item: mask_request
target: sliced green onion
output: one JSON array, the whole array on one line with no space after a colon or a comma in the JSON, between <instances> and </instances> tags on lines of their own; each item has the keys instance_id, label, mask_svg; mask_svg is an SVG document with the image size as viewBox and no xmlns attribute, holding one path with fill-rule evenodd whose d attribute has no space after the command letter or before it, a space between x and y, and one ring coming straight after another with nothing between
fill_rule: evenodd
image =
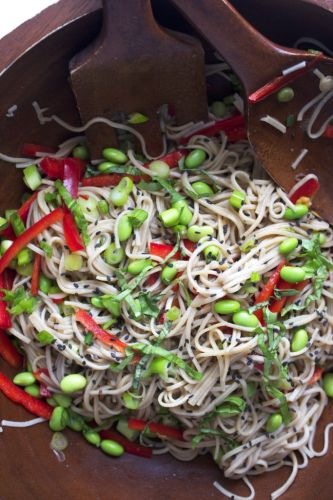
<instances>
[{"instance_id":1,"label":"sliced green onion","mask_svg":"<svg viewBox=\"0 0 333 500\"><path fill-rule=\"evenodd\" d=\"M248 253L251 249L255 247L255 241L256 240L252 239L245 242L240 246L240 250L244 253Z\"/></svg>"},{"instance_id":2,"label":"sliced green onion","mask_svg":"<svg viewBox=\"0 0 333 500\"><path fill-rule=\"evenodd\" d=\"M146 210L140 209L135 209L128 214L128 218L133 228L139 228L145 221L148 217L148 213Z\"/></svg>"},{"instance_id":3,"label":"sliced green onion","mask_svg":"<svg viewBox=\"0 0 333 500\"><path fill-rule=\"evenodd\" d=\"M17 254L17 258L18 266L23 266L28 264L32 262L33 258L33 253L30 249L26 248L24 248Z\"/></svg>"},{"instance_id":4,"label":"sliced green onion","mask_svg":"<svg viewBox=\"0 0 333 500\"><path fill-rule=\"evenodd\" d=\"M40 247L45 253L48 258L51 258L53 254L53 250L52 247L43 241L42 241L38 243Z\"/></svg>"},{"instance_id":5,"label":"sliced green onion","mask_svg":"<svg viewBox=\"0 0 333 500\"><path fill-rule=\"evenodd\" d=\"M259 282L261 278L259 273L257 272L252 272L250 277L250 281L251 283L255 283Z\"/></svg>"},{"instance_id":6,"label":"sliced green onion","mask_svg":"<svg viewBox=\"0 0 333 500\"><path fill-rule=\"evenodd\" d=\"M10 216L10 221L14 231L15 235L18 236L24 232L26 228L22 220L17 211L14 211Z\"/></svg>"},{"instance_id":7,"label":"sliced green onion","mask_svg":"<svg viewBox=\"0 0 333 500\"><path fill-rule=\"evenodd\" d=\"M148 121L149 119L147 116L141 113L137 112L130 114L128 119L127 122L128 123L133 125L138 124L144 123Z\"/></svg>"},{"instance_id":8,"label":"sliced green onion","mask_svg":"<svg viewBox=\"0 0 333 500\"><path fill-rule=\"evenodd\" d=\"M41 274L39 280L39 289L44 293L45 293L47 296L54 282L43 274Z\"/></svg>"},{"instance_id":9,"label":"sliced green onion","mask_svg":"<svg viewBox=\"0 0 333 500\"><path fill-rule=\"evenodd\" d=\"M101 200L97 203L97 207L99 211L102 215L105 215L109 213L109 206L106 200Z\"/></svg>"},{"instance_id":10,"label":"sliced green onion","mask_svg":"<svg viewBox=\"0 0 333 500\"><path fill-rule=\"evenodd\" d=\"M0 217L0 231L2 231L7 228L9 224L8 220L2 217Z\"/></svg>"},{"instance_id":11,"label":"sliced green onion","mask_svg":"<svg viewBox=\"0 0 333 500\"><path fill-rule=\"evenodd\" d=\"M99 217L99 212L97 206L96 200L94 198L90 197L87 199L80 197L79 197L77 201L82 210L83 213L96 219L100 218Z\"/></svg>"},{"instance_id":12,"label":"sliced green onion","mask_svg":"<svg viewBox=\"0 0 333 500\"><path fill-rule=\"evenodd\" d=\"M167 310L166 317L169 322L170 321L174 321L180 318L181 314L181 313L180 309L176 306L172 306L168 312Z\"/></svg>"},{"instance_id":13,"label":"sliced green onion","mask_svg":"<svg viewBox=\"0 0 333 500\"><path fill-rule=\"evenodd\" d=\"M65 450L68 446L68 440L66 436L60 432L54 432L50 445L51 449L58 450L56 451L61 451Z\"/></svg>"},{"instance_id":14,"label":"sliced green onion","mask_svg":"<svg viewBox=\"0 0 333 500\"><path fill-rule=\"evenodd\" d=\"M125 392L122 396L123 403L125 407L131 410L135 410L139 408L140 404L140 400L138 398L134 398L129 392Z\"/></svg>"},{"instance_id":15,"label":"sliced green onion","mask_svg":"<svg viewBox=\"0 0 333 500\"><path fill-rule=\"evenodd\" d=\"M23 169L24 180L25 184L33 191L37 190L40 186L42 182L42 179L40 174L36 165L31 165Z\"/></svg>"},{"instance_id":16,"label":"sliced green onion","mask_svg":"<svg viewBox=\"0 0 333 500\"><path fill-rule=\"evenodd\" d=\"M54 336L48 332L44 330L41 331L36 334L38 340L41 344L46 345L52 344L55 340Z\"/></svg>"},{"instance_id":17,"label":"sliced green onion","mask_svg":"<svg viewBox=\"0 0 333 500\"><path fill-rule=\"evenodd\" d=\"M66 271L79 271L82 267L83 263L83 259L81 255L73 253L72 254L66 255L64 259L64 267Z\"/></svg>"},{"instance_id":18,"label":"sliced green onion","mask_svg":"<svg viewBox=\"0 0 333 500\"><path fill-rule=\"evenodd\" d=\"M244 192L238 191L234 190L236 191L233 191L229 199L229 201L230 205L237 209L240 209L244 202L246 198L246 196Z\"/></svg>"}]
</instances>

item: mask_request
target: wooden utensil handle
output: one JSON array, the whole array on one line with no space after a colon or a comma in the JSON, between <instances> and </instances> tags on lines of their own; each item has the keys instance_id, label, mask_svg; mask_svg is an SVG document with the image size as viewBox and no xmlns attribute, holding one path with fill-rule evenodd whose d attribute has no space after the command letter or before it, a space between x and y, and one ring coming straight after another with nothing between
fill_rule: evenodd
<instances>
[{"instance_id":1,"label":"wooden utensil handle","mask_svg":"<svg viewBox=\"0 0 333 500\"><path fill-rule=\"evenodd\" d=\"M179 8L188 20L194 24L204 37L206 32L208 39L227 61L238 75L246 87L247 94L257 89L259 78L264 82L275 72L280 73L281 67L280 52L286 52L283 47L277 46L263 36L239 14L237 10L226 0L206 0L202 1L184 0L171 0ZM296 51L290 51L291 56Z\"/></svg>"},{"instance_id":2,"label":"wooden utensil handle","mask_svg":"<svg viewBox=\"0 0 333 500\"><path fill-rule=\"evenodd\" d=\"M142 34L144 29L146 35L147 31L155 34L158 28L153 15L151 4L151 0L103 0L103 19L102 38L105 40L112 40L114 34L119 41L124 36L126 41L130 36L133 41Z\"/></svg>"}]
</instances>

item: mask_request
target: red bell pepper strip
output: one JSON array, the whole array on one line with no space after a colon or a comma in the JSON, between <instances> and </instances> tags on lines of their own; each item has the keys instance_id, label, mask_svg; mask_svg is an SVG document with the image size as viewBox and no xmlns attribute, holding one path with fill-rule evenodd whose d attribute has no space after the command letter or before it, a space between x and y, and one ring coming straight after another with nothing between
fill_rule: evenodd
<instances>
[{"instance_id":1,"label":"red bell pepper strip","mask_svg":"<svg viewBox=\"0 0 333 500\"><path fill-rule=\"evenodd\" d=\"M150 176L140 175L115 174L111 174L99 175L92 177L87 177L82 179L82 186L103 187L109 187L118 185L121 180L124 176L130 177L134 183L138 183L144 179L150 179Z\"/></svg>"},{"instance_id":2,"label":"red bell pepper strip","mask_svg":"<svg viewBox=\"0 0 333 500\"><path fill-rule=\"evenodd\" d=\"M58 208L53 211L44 217L27 229L18 237L3 255L0 259L0 275L10 263L13 258L15 258L19 251L23 249L29 243L38 235L46 229L56 223L62 220L64 216L64 212L62 208Z\"/></svg>"},{"instance_id":3,"label":"red bell pepper strip","mask_svg":"<svg viewBox=\"0 0 333 500\"><path fill-rule=\"evenodd\" d=\"M66 208L64 210L64 215L63 224L65 241L71 252L75 252L84 249L84 245L73 216L71 212Z\"/></svg>"},{"instance_id":4,"label":"red bell pepper strip","mask_svg":"<svg viewBox=\"0 0 333 500\"><path fill-rule=\"evenodd\" d=\"M123 342L116 336L102 329L88 313L84 310L78 309L75 314L76 320L84 326L86 330L93 333L95 339L99 340L103 343L112 347L120 352L124 352L124 351L127 346L127 344Z\"/></svg>"},{"instance_id":5,"label":"red bell pepper strip","mask_svg":"<svg viewBox=\"0 0 333 500\"><path fill-rule=\"evenodd\" d=\"M320 185L317 179L313 178L310 178L310 179L298 188L290 197L290 201L292 201L292 203L296 203L299 198L304 197L312 198L320 188Z\"/></svg>"},{"instance_id":6,"label":"red bell pepper strip","mask_svg":"<svg viewBox=\"0 0 333 500\"><path fill-rule=\"evenodd\" d=\"M171 245L152 242L150 244L150 254L156 256L160 257L164 259L173 251L174 247ZM179 251L178 251L174 254L173 259L179 259L181 255Z\"/></svg>"},{"instance_id":7,"label":"red bell pepper strip","mask_svg":"<svg viewBox=\"0 0 333 500\"><path fill-rule=\"evenodd\" d=\"M18 210L18 214L25 224L31 207L31 206L37 197L38 196L38 192L36 190L36 192L32 194ZM8 226L1 234L4 238L13 240L17 238L11 226Z\"/></svg>"},{"instance_id":8,"label":"red bell pepper strip","mask_svg":"<svg viewBox=\"0 0 333 500\"><path fill-rule=\"evenodd\" d=\"M333 125L328 125L322 136L323 137L331 139L333 139Z\"/></svg>"},{"instance_id":9,"label":"red bell pepper strip","mask_svg":"<svg viewBox=\"0 0 333 500\"><path fill-rule=\"evenodd\" d=\"M319 61L323 59L323 53L318 55L306 63L306 66L298 70L292 72L286 75L280 75L269 82L251 94L248 98L249 103L254 104L263 100L269 96L307 73L314 67L318 64Z\"/></svg>"},{"instance_id":10,"label":"red bell pepper strip","mask_svg":"<svg viewBox=\"0 0 333 500\"><path fill-rule=\"evenodd\" d=\"M313 374L308 383L308 385L312 385L317 382L321 379L322 375L324 372L324 368L323 368L319 366L315 366L315 369Z\"/></svg>"},{"instance_id":11,"label":"red bell pepper strip","mask_svg":"<svg viewBox=\"0 0 333 500\"><path fill-rule=\"evenodd\" d=\"M204 127L201 129L196 131L185 137L181 137L180 143L184 144L188 142L190 138L196 135L204 135L208 137L214 136L221 132L225 132L227 136L232 135L233 131L242 129L244 135L245 127L245 123L244 116L240 114L237 114L231 117L215 121L215 123L211 125Z\"/></svg>"},{"instance_id":12,"label":"red bell pepper strip","mask_svg":"<svg viewBox=\"0 0 333 500\"><path fill-rule=\"evenodd\" d=\"M183 431L179 429L166 425L159 423L152 422L148 422L144 420L132 418L128 418L128 427L133 430L144 431L147 427L150 432L158 434L159 436L177 440L184 440L183 435Z\"/></svg>"},{"instance_id":13,"label":"red bell pepper strip","mask_svg":"<svg viewBox=\"0 0 333 500\"><path fill-rule=\"evenodd\" d=\"M7 290L11 290L13 286L14 281L16 274L16 273L14 270L10 269L6 269L2 275L3 277L3 288L5 288Z\"/></svg>"},{"instance_id":14,"label":"red bell pepper strip","mask_svg":"<svg viewBox=\"0 0 333 500\"><path fill-rule=\"evenodd\" d=\"M74 158L65 158L63 161L63 183L66 188L69 192L73 198L77 198L78 194L79 183L82 176L84 172L86 165L84 161Z\"/></svg>"},{"instance_id":15,"label":"red bell pepper strip","mask_svg":"<svg viewBox=\"0 0 333 500\"><path fill-rule=\"evenodd\" d=\"M197 244L187 239L184 239L183 242L186 249L192 253L193 253L196 248Z\"/></svg>"},{"instance_id":16,"label":"red bell pepper strip","mask_svg":"<svg viewBox=\"0 0 333 500\"><path fill-rule=\"evenodd\" d=\"M42 377L43 373L44 374L49 377L49 372L47 368L39 368L39 369L33 372L33 374L38 382L43 382L45 383L44 379Z\"/></svg>"},{"instance_id":17,"label":"red bell pepper strip","mask_svg":"<svg viewBox=\"0 0 333 500\"><path fill-rule=\"evenodd\" d=\"M148 447L145 447L137 443L131 441L126 438L117 432L112 430L103 430L99 432L102 439L108 439L113 440L122 445L127 453L146 458L152 458L152 449Z\"/></svg>"},{"instance_id":18,"label":"red bell pepper strip","mask_svg":"<svg viewBox=\"0 0 333 500\"><path fill-rule=\"evenodd\" d=\"M22 156L27 156L33 158L40 156L36 153L54 153L56 152L55 148L50 147L32 143L25 143L22 145L21 152Z\"/></svg>"},{"instance_id":19,"label":"red bell pepper strip","mask_svg":"<svg viewBox=\"0 0 333 500\"><path fill-rule=\"evenodd\" d=\"M51 415L53 411L53 407L45 402L38 399L32 396L19 387L14 384L4 373L0 372L0 391L2 391L7 398L14 402L23 406L30 412L42 418L50 419Z\"/></svg>"},{"instance_id":20,"label":"red bell pepper strip","mask_svg":"<svg viewBox=\"0 0 333 500\"><path fill-rule=\"evenodd\" d=\"M259 304L266 301L270 299L273 294L275 288L280 278L280 272L282 268L286 263L284 259L273 272L269 278L267 282L259 293L255 301L255 304ZM264 324L263 313L263 309L256 310L254 313L262 324Z\"/></svg>"},{"instance_id":21,"label":"red bell pepper strip","mask_svg":"<svg viewBox=\"0 0 333 500\"><path fill-rule=\"evenodd\" d=\"M309 282L309 280L305 280L296 284L292 285L292 288L300 292L304 289ZM293 303L296 299L297 295L293 296L290 296L285 299L287 299L285 303L286 307L287 306Z\"/></svg>"},{"instance_id":22,"label":"red bell pepper strip","mask_svg":"<svg viewBox=\"0 0 333 500\"><path fill-rule=\"evenodd\" d=\"M52 179L59 179L63 180L64 170L64 160L62 159L56 158L46 157L41 160L40 164L40 167L47 176Z\"/></svg>"},{"instance_id":23,"label":"red bell pepper strip","mask_svg":"<svg viewBox=\"0 0 333 500\"><path fill-rule=\"evenodd\" d=\"M0 354L5 361L11 366L17 369L21 368L23 362L23 358L22 354L18 351L8 336L4 331L0 330Z\"/></svg>"},{"instance_id":24,"label":"red bell pepper strip","mask_svg":"<svg viewBox=\"0 0 333 500\"><path fill-rule=\"evenodd\" d=\"M173 151L158 159L160 161L162 161L167 164L170 168L174 168L178 166L178 161L185 156L187 152L184 150L175 150L177 151ZM144 165L148 168L149 168L149 162Z\"/></svg>"},{"instance_id":25,"label":"red bell pepper strip","mask_svg":"<svg viewBox=\"0 0 333 500\"><path fill-rule=\"evenodd\" d=\"M37 253L35 255L32 273L31 284L31 295L35 297L38 293L39 289L39 282L41 267L41 255Z\"/></svg>"},{"instance_id":26,"label":"red bell pepper strip","mask_svg":"<svg viewBox=\"0 0 333 500\"><path fill-rule=\"evenodd\" d=\"M6 303L1 299L6 295L1 290L0 295L0 329L7 329L11 328L12 324L11 319L6 307ZM5 287L5 283L3 273L1 273L0 276L0 289L4 289Z\"/></svg>"}]
</instances>

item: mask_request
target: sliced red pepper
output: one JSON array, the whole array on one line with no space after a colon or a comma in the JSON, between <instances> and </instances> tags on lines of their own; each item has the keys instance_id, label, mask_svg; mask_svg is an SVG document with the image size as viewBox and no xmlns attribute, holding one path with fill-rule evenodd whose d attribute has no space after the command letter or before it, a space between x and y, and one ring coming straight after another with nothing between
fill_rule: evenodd
<instances>
[{"instance_id":1,"label":"sliced red pepper","mask_svg":"<svg viewBox=\"0 0 333 500\"><path fill-rule=\"evenodd\" d=\"M304 197L312 198L320 188L320 185L317 179L313 178L310 178L310 179L298 188L290 197L290 201L292 201L292 203L296 203L299 198Z\"/></svg>"},{"instance_id":2,"label":"sliced red pepper","mask_svg":"<svg viewBox=\"0 0 333 500\"><path fill-rule=\"evenodd\" d=\"M37 253L35 255L32 273L31 284L31 295L35 297L38 293L39 289L39 282L41 267L41 255Z\"/></svg>"},{"instance_id":3,"label":"sliced red pepper","mask_svg":"<svg viewBox=\"0 0 333 500\"><path fill-rule=\"evenodd\" d=\"M21 368L23 362L23 358L22 354L18 351L8 336L4 331L0 330L0 354L5 361L11 366L17 369Z\"/></svg>"},{"instance_id":4,"label":"sliced red pepper","mask_svg":"<svg viewBox=\"0 0 333 500\"><path fill-rule=\"evenodd\" d=\"M316 366L313 374L310 380L309 379L308 385L312 385L317 382L321 379L322 375L324 372L324 368L320 367L321 366Z\"/></svg>"},{"instance_id":5,"label":"sliced red pepper","mask_svg":"<svg viewBox=\"0 0 333 500\"><path fill-rule=\"evenodd\" d=\"M82 179L82 186L101 187L109 187L118 185L121 180L124 176L130 177L134 183L138 183L144 179L150 179L150 176L141 175L143 176L137 175L118 174L114 173L116 174L111 174L99 175Z\"/></svg>"},{"instance_id":6,"label":"sliced red pepper","mask_svg":"<svg viewBox=\"0 0 333 500\"><path fill-rule=\"evenodd\" d=\"M196 248L197 244L187 239L184 239L183 242L185 247L189 252L193 253Z\"/></svg>"},{"instance_id":7,"label":"sliced red pepper","mask_svg":"<svg viewBox=\"0 0 333 500\"><path fill-rule=\"evenodd\" d=\"M174 247L171 245L159 243L151 242L150 245L150 254L156 256L160 257L164 259L173 251ZM175 259L179 259L180 257L180 252L178 251L174 254L173 258Z\"/></svg>"},{"instance_id":8,"label":"sliced red pepper","mask_svg":"<svg viewBox=\"0 0 333 500\"><path fill-rule=\"evenodd\" d=\"M175 168L177 167L180 160L182 158L187 155L185 150L177 150L171 152L157 160L162 161L165 163L171 168ZM148 163L144 165L148 167L149 167L149 163Z\"/></svg>"},{"instance_id":9,"label":"sliced red pepper","mask_svg":"<svg viewBox=\"0 0 333 500\"><path fill-rule=\"evenodd\" d=\"M146 280L146 284L150 286L154 285L158 279L158 278L160 274L159 271L148 276L148 278Z\"/></svg>"},{"instance_id":10,"label":"sliced red pepper","mask_svg":"<svg viewBox=\"0 0 333 500\"><path fill-rule=\"evenodd\" d=\"M228 142L232 143L243 140L247 140L248 136L247 135L247 131L245 127L236 127L238 128L228 130L225 132L228 139Z\"/></svg>"},{"instance_id":11,"label":"sliced red pepper","mask_svg":"<svg viewBox=\"0 0 333 500\"><path fill-rule=\"evenodd\" d=\"M33 158L38 157L37 153L54 153L56 152L55 148L50 147L32 143L25 143L22 145L21 152L22 156L27 156Z\"/></svg>"},{"instance_id":12,"label":"sliced red pepper","mask_svg":"<svg viewBox=\"0 0 333 500\"><path fill-rule=\"evenodd\" d=\"M63 183L66 188L69 192L73 198L77 198L78 194L79 183L82 176L85 170L86 166L85 162L76 158L65 158L63 165Z\"/></svg>"},{"instance_id":13,"label":"sliced red pepper","mask_svg":"<svg viewBox=\"0 0 333 500\"><path fill-rule=\"evenodd\" d=\"M282 268L286 263L284 259L273 272L269 278L267 282L259 293L255 301L255 304L259 304L262 302L268 301L273 294L275 288L280 278L280 272ZM263 309L256 310L254 313L262 324L264 324L263 313Z\"/></svg>"},{"instance_id":14,"label":"sliced red pepper","mask_svg":"<svg viewBox=\"0 0 333 500\"><path fill-rule=\"evenodd\" d=\"M180 440L184 440L183 435L183 431L179 429L166 425L160 423L150 422L141 419L129 418L128 421L128 427L133 430L144 431L147 427L150 432L158 434L159 436L166 437L171 439Z\"/></svg>"},{"instance_id":15,"label":"sliced red pepper","mask_svg":"<svg viewBox=\"0 0 333 500\"><path fill-rule=\"evenodd\" d=\"M0 372L0 389L8 399L24 407L33 414L46 419L50 419L51 415L53 411L53 407L45 402L38 399L32 396L19 387L14 384L4 373Z\"/></svg>"},{"instance_id":16,"label":"sliced red pepper","mask_svg":"<svg viewBox=\"0 0 333 500\"><path fill-rule=\"evenodd\" d=\"M196 135L204 135L208 137L214 136L223 131L229 138L229 135L232 136L233 131L242 130L244 136L245 128L245 121L244 116L240 114L237 114L231 117L215 121L215 123L211 125L202 128L185 137L181 138L180 143L184 144L188 142L190 138Z\"/></svg>"},{"instance_id":17,"label":"sliced red pepper","mask_svg":"<svg viewBox=\"0 0 333 500\"><path fill-rule=\"evenodd\" d=\"M123 342L114 335L102 329L88 313L84 310L78 309L75 314L76 320L82 324L86 329L88 331L93 333L95 339L101 341L101 342L114 348L120 352L124 352L124 351L127 346L127 344Z\"/></svg>"},{"instance_id":18,"label":"sliced red pepper","mask_svg":"<svg viewBox=\"0 0 333 500\"><path fill-rule=\"evenodd\" d=\"M64 216L64 212L62 208L58 208L53 211L44 217L27 229L18 237L3 255L0 259L0 275L10 263L13 258L15 258L19 251L21 250L37 236L46 229L56 223L62 220Z\"/></svg>"},{"instance_id":19,"label":"sliced red pepper","mask_svg":"<svg viewBox=\"0 0 333 500\"><path fill-rule=\"evenodd\" d=\"M111 430L103 430L99 432L102 439L108 439L113 440L122 445L127 453L146 458L152 458L152 449L148 447L145 447L137 443L131 441L115 431Z\"/></svg>"},{"instance_id":20,"label":"sliced red pepper","mask_svg":"<svg viewBox=\"0 0 333 500\"><path fill-rule=\"evenodd\" d=\"M5 295L1 290L0 295L0 329L7 329L11 328L12 324L10 315L8 312L6 307L7 307L6 303L2 300ZM6 288L3 273L1 273L0 276L0 289L2 289Z\"/></svg>"},{"instance_id":21,"label":"sliced red pepper","mask_svg":"<svg viewBox=\"0 0 333 500\"><path fill-rule=\"evenodd\" d=\"M333 139L333 125L328 125L326 128L326 129L323 135L321 136L323 137L331 139Z\"/></svg>"},{"instance_id":22,"label":"sliced red pepper","mask_svg":"<svg viewBox=\"0 0 333 500\"><path fill-rule=\"evenodd\" d=\"M71 212L65 207L64 212L63 224L65 241L71 252L75 252L84 249L84 245L73 216Z\"/></svg>"},{"instance_id":23,"label":"sliced red pepper","mask_svg":"<svg viewBox=\"0 0 333 500\"><path fill-rule=\"evenodd\" d=\"M269 96L307 73L314 67L318 64L319 61L323 59L323 54L320 54L309 61L308 61L305 67L298 70L292 72L286 75L281 75L275 78L251 94L248 98L249 103L254 104L263 100Z\"/></svg>"},{"instance_id":24,"label":"sliced red pepper","mask_svg":"<svg viewBox=\"0 0 333 500\"><path fill-rule=\"evenodd\" d=\"M296 284L292 285L292 288L300 292L304 289L309 282L309 280L305 280ZM285 299L287 299L285 305L287 306L293 303L296 299L297 295L293 296L290 296Z\"/></svg>"},{"instance_id":25,"label":"sliced red pepper","mask_svg":"<svg viewBox=\"0 0 333 500\"><path fill-rule=\"evenodd\" d=\"M41 160L40 165L40 166L43 171L49 178L54 179L59 179L63 180L64 170L64 159L46 157Z\"/></svg>"},{"instance_id":26,"label":"sliced red pepper","mask_svg":"<svg viewBox=\"0 0 333 500\"><path fill-rule=\"evenodd\" d=\"M3 288L5 288L7 290L11 290L13 287L14 280L16 275L16 273L14 270L10 269L6 269L2 275L3 277Z\"/></svg>"},{"instance_id":27,"label":"sliced red pepper","mask_svg":"<svg viewBox=\"0 0 333 500\"><path fill-rule=\"evenodd\" d=\"M21 218L25 224L30 210L31 206L37 197L39 192L35 191L37 192L33 193L31 197L27 199L23 205L18 209L18 214ZM12 240L16 239L16 236L11 226L8 226L1 234L4 238Z\"/></svg>"},{"instance_id":28,"label":"sliced red pepper","mask_svg":"<svg viewBox=\"0 0 333 500\"><path fill-rule=\"evenodd\" d=\"M49 377L49 372L47 368L39 368L39 369L33 372L33 374L38 382L40 383L43 382L45 383L44 379L42 377L43 374Z\"/></svg>"}]
</instances>

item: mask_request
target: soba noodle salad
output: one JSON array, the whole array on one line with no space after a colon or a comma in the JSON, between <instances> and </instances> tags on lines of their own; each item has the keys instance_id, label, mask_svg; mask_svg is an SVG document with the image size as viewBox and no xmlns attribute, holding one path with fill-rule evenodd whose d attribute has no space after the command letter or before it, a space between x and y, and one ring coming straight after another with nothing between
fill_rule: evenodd
<instances>
[{"instance_id":1,"label":"soba noodle salad","mask_svg":"<svg viewBox=\"0 0 333 500\"><path fill-rule=\"evenodd\" d=\"M163 122L167 151L159 160L152 160L125 146L121 149L105 147L101 161L91 163L83 135L72 138L55 153L25 144L25 155L42 150L32 166L22 161L24 180L33 192L18 210L8 211L2 221L0 271L1 289L0 316L2 356L19 371L12 381L0 371L0 391L38 416L31 423L47 420L56 437L67 427L83 434L87 442L116 457L127 451L145 458L166 452L185 462L209 452L226 477L245 480L255 496L248 478L289 464L293 470L289 478L271 497L278 498L292 483L299 467L304 467L312 457L328 452L328 425L323 452L313 449L317 423L333 393L333 375L328 370L333 358L332 228L312 211L308 187L319 184L314 174L299 179L289 195L274 184L259 166L245 135L244 120L228 98L212 105L209 125L193 124L177 127L165 112ZM216 482L216 487L229 498L233 494ZM124 142L130 127L122 127Z\"/></svg>"}]
</instances>

